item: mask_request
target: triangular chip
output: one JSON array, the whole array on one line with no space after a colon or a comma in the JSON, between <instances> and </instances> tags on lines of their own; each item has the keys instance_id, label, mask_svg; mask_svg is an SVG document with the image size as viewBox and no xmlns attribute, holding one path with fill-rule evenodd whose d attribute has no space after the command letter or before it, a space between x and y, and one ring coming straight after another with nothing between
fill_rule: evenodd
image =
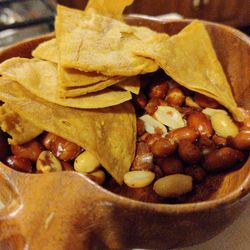
<instances>
[{"instance_id":1,"label":"triangular chip","mask_svg":"<svg viewBox=\"0 0 250 250\"><path fill-rule=\"evenodd\" d=\"M58 6L58 14L56 20L56 37L60 52L60 65L67 68L73 68L87 72L96 72L111 76L132 76L157 71L158 66L153 60L142 56L138 56L134 54L136 48L147 45L148 47L156 45L141 39L142 35L145 31L150 40L154 40L153 37L163 36L165 39L169 37L165 34L159 34L147 28L136 27L130 26L124 23L114 19L94 13L79 12L69 8Z\"/></svg>"},{"instance_id":2,"label":"triangular chip","mask_svg":"<svg viewBox=\"0 0 250 250\"><path fill-rule=\"evenodd\" d=\"M243 116L234 99L231 89L221 65L217 57L208 33L203 23L199 21L194 21L179 33L171 37L164 43L159 45L158 52L157 50L151 51L138 49L137 54L144 56L147 56L154 59L167 74L180 84L189 89L211 97L227 108L231 111L235 119L242 122Z\"/></svg>"},{"instance_id":3,"label":"triangular chip","mask_svg":"<svg viewBox=\"0 0 250 250\"><path fill-rule=\"evenodd\" d=\"M22 117L17 113L12 110L10 106L6 103L1 106L0 107L0 126L2 130L9 134L12 138L9 138L8 141L9 143L14 145L18 144L22 144L30 141L36 137L43 132L43 130L34 125L28 120Z\"/></svg>"},{"instance_id":4,"label":"triangular chip","mask_svg":"<svg viewBox=\"0 0 250 250\"><path fill-rule=\"evenodd\" d=\"M129 102L109 108L92 110L85 110L68 108L45 101L29 93L20 85L13 81L0 78L0 99L9 104L13 110L30 121L43 130L53 133L79 145L94 155L103 166L114 178L117 182L121 184L125 173L128 172L134 157L136 140L136 118L132 104Z\"/></svg>"},{"instance_id":5,"label":"triangular chip","mask_svg":"<svg viewBox=\"0 0 250 250\"><path fill-rule=\"evenodd\" d=\"M111 0L89 0L86 9L86 11L92 10L92 9L100 14L104 15L105 16L109 16L115 18L120 19L125 8L133 3L134 0L121 0L117 1Z\"/></svg>"},{"instance_id":6,"label":"triangular chip","mask_svg":"<svg viewBox=\"0 0 250 250\"><path fill-rule=\"evenodd\" d=\"M119 104L131 99L131 95L129 92L116 90L107 89L75 98L60 98L57 93L58 89L57 82L57 68L56 64L50 62L44 61L38 59L16 58L12 58L0 64L0 74L7 78L18 82L32 93L50 102L56 103L63 106L70 107L80 108L84 109L91 108L100 108L112 106Z\"/></svg>"},{"instance_id":7,"label":"triangular chip","mask_svg":"<svg viewBox=\"0 0 250 250\"><path fill-rule=\"evenodd\" d=\"M133 76L135 77L131 77L127 78L116 84L117 87L118 85L118 87L126 90L137 95L139 94L140 88L140 77L138 76Z\"/></svg>"}]
</instances>

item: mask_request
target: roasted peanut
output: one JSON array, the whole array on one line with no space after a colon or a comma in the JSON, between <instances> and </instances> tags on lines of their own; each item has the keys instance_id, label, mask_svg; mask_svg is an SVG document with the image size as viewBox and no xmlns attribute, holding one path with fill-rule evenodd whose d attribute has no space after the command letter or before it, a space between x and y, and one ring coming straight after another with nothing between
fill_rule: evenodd
<instances>
[{"instance_id":1,"label":"roasted peanut","mask_svg":"<svg viewBox=\"0 0 250 250\"><path fill-rule=\"evenodd\" d=\"M33 172L32 171L32 165L30 160L25 158L19 157L15 155L7 157L5 161L8 166L18 171L29 173Z\"/></svg>"},{"instance_id":2,"label":"roasted peanut","mask_svg":"<svg viewBox=\"0 0 250 250\"><path fill-rule=\"evenodd\" d=\"M198 131L199 131L200 135L203 136L211 137L213 134L213 128L211 122L208 118L207 116L202 113L198 112L193 112L195 113L190 114L187 119L187 123L188 127L191 127Z\"/></svg>"},{"instance_id":3,"label":"roasted peanut","mask_svg":"<svg viewBox=\"0 0 250 250\"><path fill-rule=\"evenodd\" d=\"M238 163L243 161L244 159L244 155L241 151L233 149L229 147L223 147L223 148L215 150L207 155L205 157L204 164L203 162L203 167L209 172L215 172L229 169L233 167Z\"/></svg>"},{"instance_id":4,"label":"roasted peanut","mask_svg":"<svg viewBox=\"0 0 250 250\"><path fill-rule=\"evenodd\" d=\"M181 160L178 157L174 156L170 156L168 157L163 159L160 166L164 175L169 175L174 174L183 173L183 164Z\"/></svg>"},{"instance_id":5,"label":"roasted peanut","mask_svg":"<svg viewBox=\"0 0 250 250\"><path fill-rule=\"evenodd\" d=\"M215 108L219 107L219 103L215 100L206 96L196 92L194 98L195 102L200 106L204 108Z\"/></svg>"},{"instance_id":6,"label":"roasted peanut","mask_svg":"<svg viewBox=\"0 0 250 250\"><path fill-rule=\"evenodd\" d=\"M140 136L144 134L145 133L145 129L144 122L142 120L138 119L137 120L137 135Z\"/></svg>"},{"instance_id":7,"label":"roasted peanut","mask_svg":"<svg viewBox=\"0 0 250 250\"><path fill-rule=\"evenodd\" d=\"M181 159L185 162L189 164L193 164L198 163L201 159L202 156L199 147L193 144L189 141L185 140L183 140L179 142L179 144L178 153Z\"/></svg>"},{"instance_id":8,"label":"roasted peanut","mask_svg":"<svg viewBox=\"0 0 250 250\"><path fill-rule=\"evenodd\" d=\"M215 134L214 134L212 138L215 144L219 147L226 146L227 144L227 139L223 137L219 136Z\"/></svg>"},{"instance_id":9,"label":"roasted peanut","mask_svg":"<svg viewBox=\"0 0 250 250\"><path fill-rule=\"evenodd\" d=\"M101 185L105 182L106 176L103 170L99 169L100 170L97 170L91 173L87 174L88 177L95 182L100 185Z\"/></svg>"},{"instance_id":10,"label":"roasted peanut","mask_svg":"<svg viewBox=\"0 0 250 250\"><path fill-rule=\"evenodd\" d=\"M133 171L127 172L124 176L124 183L128 186L132 188L140 188L145 187L151 184L155 177L155 175L153 172L149 171L146 171L142 170L140 171Z\"/></svg>"},{"instance_id":11,"label":"roasted peanut","mask_svg":"<svg viewBox=\"0 0 250 250\"><path fill-rule=\"evenodd\" d=\"M181 113L176 109L172 107L168 106L159 106L154 114L154 116L158 121L167 126L171 129L175 129L186 126L185 121L182 117Z\"/></svg>"},{"instance_id":12,"label":"roasted peanut","mask_svg":"<svg viewBox=\"0 0 250 250\"><path fill-rule=\"evenodd\" d=\"M202 182L205 178L206 177L206 173L203 168L202 168L198 166L193 166L195 167L189 167L185 168L185 174L191 176L195 182L199 182L198 183Z\"/></svg>"},{"instance_id":13,"label":"roasted peanut","mask_svg":"<svg viewBox=\"0 0 250 250\"><path fill-rule=\"evenodd\" d=\"M242 130L234 137L228 137L227 140L228 145L234 148L242 150L250 150L250 129L246 130Z\"/></svg>"},{"instance_id":14,"label":"roasted peanut","mask_svg":"<svg viewBox=\"0 0 250 250\"><path fill-rule=\"evenodd\" d=\"M132 170L152 170L153 166L153 155L148 145L144 142L141 142L137 144L136 156L132 164Z\"/></svg>"},{"instance_id":15,"label":"roasted peanut","mask_svg":"<svg viewBox=\"0 0 250 250\"><path fill-rule=\"evenodd\" d=\"M51 145L51 150L54 155L59 159L65 161L67 161L74 160L82 151L81 147L60 137L57 137L53 142Z\"/></svg>"},{"instance_id":16,"label":"roasted peanut","mask_svg":"<svg viewBox=\"0 0 250 250\"><path fill-rule=\"evenodd\" d=\"M157 109L160 104L160 99L156 98L151 98L145 107L145 111L150 115L154 114L155 113Z\"/></svg>"},{"instance_id":17,"label":"roasted peanut","mask_svg":"<svg viewBox=\"0 0 250 250\"><path fill-rule=\"evenodd\" d=\"M179 197L179 196L189 192L192 190L193 186L192 181L192 177L187 175L179 174L175 174L173 175L169 175L161 178L157 180L154 184L153 188L154 190L159 196L169 198Z\"/></svg>"},{"instance_id":18,"label":"roasted peanut","mask_svg":"<svg viewBox=\"0 0 250 250\"><path fill-rule=\"evenodd\" d=\"M10 150L9 149L8 141L7 140L7 136L5 136L5 135L0 129L0 160L2 160L8 156Z\"/></svg>"},{"instance_id":19,"label":"roasted peanut","mask_svg":"<svg viewBox=\"0 0 250 250\"><path fill-rule=\"evenodd\" d=\"M176 87L174 87L170 89L167 94L166 99L167 103L171 106L180 106L184 103L185 99L185 95L183 94L182 90Z\"/></svg>"},{"instance_id":20,"label":"roasted peanut","mask_svg":"<svg viewBox=\"0 0 250 250\"><path fill-rule=\"evenodd\" d=\"M50 133L46 133L44 134L43 135L43 136L41 140L42 145L48 150L51 150L52 146L52 145L57 138L58 136L54 134Z\"/></svg>"},{"instance_id":21,"label":"roasted peanut","mask_svg":"<svg viewBox=\"0 0 250 250\"><path fill-rule=\"evenodd\" d=\"M183 140L187 140L191 142L192 142L196 141L199 136L199 132L194 129L195 128L187 127L183 127L181 128L175 129L169 132L167 136L169 138L178 142L179 141Z\"/></svg>"},{"instance_id":22,"label":"roasted peanut","mask_svg":"<svg viewBox=\"0 0 250 250\"><path fill-rule=\"evenodd\" d=\"M61 161L62 169L65 171L73 171L74 170L72 165L71 164L67 162Z\"/></svg>"},{"instance_id":23,"label":"roasted peanut","mask_svg":"<svg viewBox=\"0 0 250 250\"><path fill-rule=\"evenodd\" d=\"M192 108L199 109L200 109L200 107L192 98L188 96L188 97L185 98L185 105Z\"/></svg>"},{"instance_id":24,"label":"roasted peanut","mask_svg":"<svg viewBox=\"0 0 250 250\"><path fill-rule=\"evenodd\" d=\"M75 160L74 163L74 167L75 171L79 172L90 173L97 169L100 165L99 161L97 160L95 156L88 151L85 151L79 155Z\"/></svg>"},{"instance_id":25,"label":"roasted peanut","mask_svg":"<svg viewBox=\"0 0 250 250\"><path fill-rule=\"evenodd\" d=\"M165 136L167 133L167 128L162 124L158 121L149 115L144 115L138 118L144 122L144 126L146 131L151 134L162 134L160 135Z\"/></svg>"},{"instance_id":26,"label":"roasted peanut","mask_svg":"<svg viewBox=\"0 0 250 250\"><path fill-rule=\"evenodd\" d=\"M162 138L160 135L156 134L148 134L146 138L145 137L145 141L150 148L154 143L155 142Z\"/></svg>"},{"instance_id":27,"label":"roasted peanut","mask_svg":"<svg viewBox=\"0 0 250 250\"><path fill-rule=\"evenodd\" d=\"M225 138L229 136L235 137L238 134L239 130L230 117L226 114L221 113L217 113L211 116L211 120L212 126L215 131L215 133L219 136L225 137Z\"/></svg>"},{"instance_id":28,"label":"roasted peanut","mask_svg":"<svg viewBox=\"0 0 250 250\"><path fill-rule=\"evenodd\" d=\"M168 82L166 81L161 81L163 82L157 83L159 82L151 84L150 89L149 87L149 92L148 94L150 98L157 98L164 99L168 91Z\"/></svg>"},{"instance_id":29,"label":"roasted peanut","mask_svg":"<svg viewBox=\"0 0 250 250\"><path fill-rule=\"evenodd\" d=\"M211 152L216 149L216 146L213 140L212 140L207 137L200 137L200 138L197 145L199 148L202 154L202 155L206 155L210 153Z\"/></svg>"},{"instance_id":30,"label":"roasted peanut","mask_svg":"<svg viewBox=\"0 0 250 250\"><path fill-rule=\"evenodd\" d=\"M160 157L166 157L174 153L174 152L177 148L177 143L165 138L162 138L157 141L151 146L151 150L154 155Z\"/></svg>"},{"instance_id":31,"label":"roasted peanut","mask_svg":"<svg viewBox=\"0 0 250 250\"><path fill-rule=\"evenodd\" d=\"M51 151L42 151L39 156L36 163L36 168L37 170L42 172L45 173L51 172L62 171L62 166L59 160L55 157Z\"/></svg>"},{"instance_id":32,"label":"roasted peanut","mask_svg":"<svg viewBox=\"0 0 250 250\"><path fill-rule=\"evenodd\" d=\"M33 140L29 142L21 145L11 145L11 150L13 154L19 157L25 158L30 160L32 161L36 161L38 158L40 154L43 150L43 146L38 142L34 140Z\"/></svg>"}]
</instances>

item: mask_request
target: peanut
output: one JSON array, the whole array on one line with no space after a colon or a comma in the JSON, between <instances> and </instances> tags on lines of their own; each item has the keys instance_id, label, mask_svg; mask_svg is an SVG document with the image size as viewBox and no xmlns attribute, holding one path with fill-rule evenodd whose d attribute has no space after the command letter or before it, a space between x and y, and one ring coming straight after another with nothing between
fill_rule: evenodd
<instances>
[{"instance_id":1,"label":"peanut","mask_svg":"<svg viewBox=\"0 0 250 250\"><path fill-rule=\"evenodd\" d=\"M20 157L15 155L7 157L5 161L8 166L18 171L29 173L33 172L32 171L32 165L30 160L25 158Z\"/></svg>"},{"instance_id":2,"label":"peanut","mask_svg":"<svg viewBox=\"0 0 250 250\"><path fill-rule=\"evenodd\" d=\"M79 172L90 173L97 169L100 165L99 161L97 160L95 156L94 156L89 152L87 151L85 151L79 155L75 160L74 163L74 167L75 171Z\"/></svg>"},{"instance_id":3,"label":"peanut","mask_svg":"<svg viewBox=\"0 0 250 250\"><path fill-rule=\"evenodd\" d=\"M152 98L157 98L164 99L168 91L168 83L167 81L163 81L159 83L155 83L151 84L150 88L149 89L149 97Z\"/></svg>"},{"instance_id":4,"label":"peanut","mask_svg":"<svg viewBox=\"0 0 250 250\"><path fill-rule=\"evenodd\" d=\"M124 183L128 186L132 188L140 188L145 187L151 184L155 177L155 175L153 172L149 171L139 170L141 171L133 171L127 172L124 176Z\"/></svg>"},{"instance_id":5,"label":"peanut","mask_svg":"<svg viewBox=\"0 0 250 250\"><path fill-rule=\"evenodd\" d=\"M191 176L195 182L199 183L203 181L204 181L205 177L206 177L206 173L203 168L196 166L192 167L187 167L185 170L185 174Z\"/></svg>"},{"instance_id":6,"label":"peanut","mask_svg":"<svg viewBox=\"0 0 250 250\"><path fill-rule=\"evenodd\" d=\"M183 173L183 164L181 160L178 157L174 156L169 156L171 157L164 158L161 162L160 166L162 171L164 175L170 175L174 174Z\"/></svg>"},{"instance_id":7,"label":"peanut","mask_svg":"<svg viewBox=\"0 0 250 250\"><path fill-rule=\"evenodd\" d=\"M179 174L175 174L173 175L169 175L161 178L157 180L154 184L153 188L154 190L159 196L169 198L179 197L179 196L189 192L192 190L193 186L192 181L192 177L191 177L187 175Z\"/></svg>"},{"instance_id":8,"label":"peanut","mask_svg":"<svg viewBox=\"0 0 250 250\"><path fill-rule=\"evenodd\" d=\"M228 137L227 140L228 145L234 148L241 150L250 150L250 129L246 130L242 130L234 137Z\"/></svg>"},{"instance_id":9,"label":"peanut","mask_svg":"<svg viewBox=\"0 0 250 250\"><path fill-rule=\"evenodd\" d=\"M174 153L174 152L177 148L177 146L176 142L170 141L171 140L164 138L162 138L157 141L151 146L151 150L154 155L160 157L166 157Z\"/></svg>"},{"instance_id":10,"label":"peanut","mask_svg":"<svg viewBox=\"0 0 250 250\"><path fill-rule=\"evenodd\" d=\"M171 106L180 106L184 103L185 99L185 95L183 94L182 90L176 87L174 87L170 89L167 94L166 99L167 103Z\"/></svg>"},{"instance_id":11,"label":"peanut","mask_svg":"<svg viewBox=\"0 0 250 250\"><path fill-rule=\"evenodd\" d=\"M42 151L39 156L36 163L36 168L37 170L42 172L45 173L51 172L62 171L62 166L59 160L55 157L51 151Z\"/></svg>"},{"instance_id":12,"label":"peanut","mask_svg":"<svg viewBox=\"0 0 250 250\"><path fill-rule=\"evenodd\" d=\"M196 141L199 136L199 132L198 132L194 129L190 127L182 127L184 128L180 128L172 130L168 133L167 137L174 140L178 142L182 140L187 140L191 142L192 142Z\"/></svg>"},{"instance_id":13,"label":"peanut","mask_svg":"<svg viewBox=\"0 0 250 250\"><path fill-rule=\"evenodd\" d=\"M103 170L99 169L100 170L97 170L91 173L87 174L88 177L95 182L100 185L103 185L104 181L105 183L106 176Z\"/></svg>"},{"instance_id":14,"label":"peanut","mask_svg":"<svg viewBox=\"0 0 250 250\"><path fill-rule=\"evenodd\" d=\"M195 102L200 106L204 108L215 108L219 107L219 103L215 100L206 96L196 92L194 98Z\"/></svg>"}]
</instances>

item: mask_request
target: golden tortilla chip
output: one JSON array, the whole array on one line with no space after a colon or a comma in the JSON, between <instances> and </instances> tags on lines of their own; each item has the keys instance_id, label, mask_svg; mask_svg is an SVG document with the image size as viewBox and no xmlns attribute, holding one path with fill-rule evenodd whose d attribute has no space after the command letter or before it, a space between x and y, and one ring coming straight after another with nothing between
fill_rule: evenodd
<instances>
[{"instance_id":1,"label":"golden tortilla chip","mask_svg":"<svg viewBox=\"0 0 250 250\"><path fill-rule=\"evenodd\" d=\"M138 76L133 76L135 77L130 77L123 80L115 85L115 86L119 86L118 87L126 90L137 95L139 94L140 88L140 77Z\"/></svg>"},{"instance_id":2,"label":"golden tortilla chip","mask_svg":"<svg viewBox=\"0 0 250 250\"><path fill-rule=\"evenodd\" d=\"M29 121L22 117L17 113L12 110L10 106L6 102L4 105L0 106L0 126L2 130L9 134L12 138L9 138L8 141L9 143L14 145L18 144L22 144L30 141L36 137L44 131L34 125Z\"/></svg>"},{"instance_id":3,"label":"golden tortilla chip","mask_svg":"<svg viewBox=\"0 0 250 250\"><path fill-rule=\"evenodd\" d=\"M96 72L111 76L132 76L156 71L158 69L158 65L151 59L133 54L136 48L147 45L148 47L153 46L156 44L145 43L147 42L140 38L145 31L150 36L148 39L152 40L152 37L157 37L161 36L165 38L169 37L165 34L159 34L147 28L136 27L130 26L124 23L114 19L94 13L79 12L72 9L61 6L57 7L58 14L56 20L56 37L60 52L60 65L67 68L73 68L87 72Z\"/></svg>"},{"instance_id":4,"label":"golden tortilla chip","mask_svg":"<svg viewBox=\"0 0 250 250\"><path fill-rule=\"evenodd\" d=\"M53 133L79 145L94 155L103 166L114 178L118 183L122 184L124 175L129 169L133 160L135 152L136 132L136 118L132 104L128 102L110 108L91 110L84 110L65 107L48 102L33 95L27 91L22 86L15 82L10 80L0 78L0 99L9 104L12 109L26 119L33 123L41 129Z\"/></svg>"},{"instance_id":5,"label":"golden tortilla chip","mask_svg":"<svg viewBox=\"0 0 250 250\"><path fill-rule=\"evenodd\" d=\"M125 8L133 3L134 0L121 0L117 1L111 0L89 0L87 5L86 10L87 11L93 10L105 16L109 16L115 18L120 19Z\"/></svg>"},{"instance_id":6,"label":"golden tortilla chip","mask_svg":"<svg viewBox=\"0 0 250 250\"><path fill-rule=\"evenodd\" d=\"M171 37L163 44L159 45L158 50L151 51L141 50L136 51L139 55L148 56L156 61L165 72L177 82L187 88L213 98L231 111L235 119L242 122L243 116L234 99L231 89L221 65L217 57L208 33L203 23L199 21L194 21L179 33Z\"/></svg>"},{"instance_id":7,"label":"golden tortilla chip","mask_svg":"<svg viewBox=\"0 0 250 250\"><path fill-rule=\"evenodd\" d=\"M57 73L57 68L56 64L50 62L44 61L38 59L16 58L12 58L0 64L0 74L9 79L16 81L31 92L37 96L42 98L50 102L56 103L63 106L70 107L80 108L84 109L91 108L100 108L112 106L119 104L131 99L131 95L130 92L115 90L107 89L75 98L61 98L58 96Z\"/></svg>"}]
</instances>

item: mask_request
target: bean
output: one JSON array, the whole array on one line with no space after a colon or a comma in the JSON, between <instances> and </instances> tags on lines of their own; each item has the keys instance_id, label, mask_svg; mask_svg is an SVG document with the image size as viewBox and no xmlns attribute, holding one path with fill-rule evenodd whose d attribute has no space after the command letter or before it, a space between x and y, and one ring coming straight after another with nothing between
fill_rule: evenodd
<instances>
[{"instance_id":1,"label":"bean","mask_svg":"<svg viewBox=\"0 0 250 250\"><path fill-rule=\"evenodd\" d=\"M137 146L136 155L131 168L133 170L152 170L153 166L153 155L148 145L144 142L141 142L137 144Z\"/></svg>"},{"instance_id":2,"label":"bean","mask_svg":"<svg viewBox=\"0 0 250 250\"><path fill-rule=\"evenodd\" d=\"M156 98L151 98L145 107L145 111L149 114L151 115L155 113L160 103L160 99Z\"/></svg>"},{"instance_id":3,"label":"bean","mask_svg":"<svg viewBox=\"0 0 250 250\"><path fill-rule=\"evenodd\" d=\"M54 155L59 159L65 161L67 161L74 160L82 151L81 147L60 137L57 137L53 142L51 145L51 150Z\"/></svg>"},{"instance_id":4,"label":"bean","mask_svg":"<svg viewBox=\"0 0 250 250\"><path fill-rule=\"evenodd\" d=\"M192 108L199 109L200 107L192 98L188 96L188 97L185 98L185 105Z\"/></svg>"},{"instance_id":5,"label":"bean","mask_svg":"<svg viewBox=\"0 0 250 250\"><path fill-rule=\"evenodd\" d=\"M67 162L61 161L62 169L65 171L73 171L74 170L72 165L71 164Z\"/></svg>"},{"instance_id":6,"label":"bean","mask_svg":"<svg viewBox=\"0 0 250 250\"><path fill-rule=\"evenodd\" d=\"M165 138L162 138L157 141L151 146L151 150L154 155L160 157L166 157L174 153L174 152L177 148L177 143Z\"/></svg>"},{"instance_id":7,"label":"bean","mask_svg":"<svg viewBox=\"0 0 250 250\"><path fill-rule=\"evenodd\" d=\"M174 156L170 156L168 157L163 159L160 166L164 175L169 175L174 174L183 173L183 164L181 160L178 157Z\"/></svg>"},{"instance_id":8,"label":"bean","mask_svg":"<svg viewBox=\"0 0 250 250\"><path fill-rule=\"evenodd\" d=\"M203 155L204 155L208 154L216 149L216 145L215 144L212 140L207 137L200 137L200 138L197 145L199 148L202 154Z\"/></svg>"},{"instance_id":9,"label":"bean","mask_svg":"<svg viewBox=\"0 0 250 250\"><path fill-rule=\"evenodd\" d=\"M182 90L177 87L174 87L170 89L167 94L166 99L167 103L172 106L180 106L184 103L185 99L185 95L183 94Z\"/></svg>"},{"instance_id":10,"label":"bean","mask_svg":"<svg viewBox=\"0 0 250 250\"><path fill-rule=\"evenodd\" d=\"M192 142L196 141L199 136L199 132L197 132L194 128L188 127L183 127L181 128L175 129L170 131L167 136L169 138L177 141L178 142L182 140L187 140L191 142Z\"/></svg>"},{"instance_id":11,"label":"bean","mask_svg":"<svg viewBox=\"0 0 250 250\"><path fill-rule=\"evenodd\" d=\"M133 171L127 172L124 176L124 183L128 186L132 188L140 188L145 187L151 184L155 177L155 175L153 172L149 171L146 171L142 170L140 171Z\"/></svg>"},{"instance_id":12,"label":"bean","mask_svg":"<svg viewBox=\"0 0 250 250\"><path fill-rule=\"evenodd\" d=\"M227 139L223 137L219 136L215 134L214 134L212 138L212 139L216 145L220 147L228 145L227 144Z\"/></svg>"},{"instance_id":13,"label":"bean","mask_svg":"<svg viewBox=\"0 0 250 250\"><path fill-rule=\"evenodd\" d=\"M75 171L79 172L90 173L97 169L100 165L99 161L97 160L95 156L88 151L85 151L79 155L75 160L74 163L74 167Z\"/></svg>"},{"instance_id":14,"label":"bean","mask_svg":"<svg viewBox=\"0 0 250 250\"><path fill-rule=\"evenodd\" d=\"M246 130L242 130L234 137L228 137L227 140L228 145L234 148L241 150L250 150L250 129Z\"/></svg>"},{"instance_id":15,"label":"bean","mask_svg":"<svg viewBox=\"0 0 250 250\"><path fill-rule=\"evenodd\" d=\"M30 160L25 158L19 157L15 155L7 157L5 161L7 165L15 170L23 172L30 173L32 172L32 165Z\"/></svg>"},{"instance_id":16,"label":"bean","mask_svg":"<svg viewBox=\"0 0 250 250\"><path fill-rule=\"evenodd\" d=\"M11 145L11 150L13 154L19 157L25 158L35 162L38 158L40 154L43 150L43 146L38 142L34 140L33 140L29 142L21 145Z\"/></svg>"},{"instance_id":17,"label":"bean","mask_svg":"<svg viewBox=\"0 0 250 250\"><path fill-rule=\"evenodd\" d=\"M193 166L195 167L189 167L185 168L185 174L191 176L195 182L199 183L203 181L204 181L205 177L206 177L206 173L203 168L202 168L198 166Z\"/></svg>"},{"instance_id":18,"label":"bean","mask_svg":"<svg viewBox=\"0 0 250 250\"><path fill-rule=\"evenodd\" d=\"M148 94L150 98L157 98L164 99L168 91L168 83L167 81L163 81L159 83L155 83L151 84L151 85L149 89L149 94Z\"/></svg>"},{"instance_id":19,"label":"bean","mask_svg":"<svg viewBox=\"0 0 250 250\"><path fill-rule=\"evenodd\" d=\"M193 187L192 181L192 177L191 177L187 175L179 174L175 174L173 175L169 175L161 178L157 180L154 184L153 188L154 190L159 196L167 198L171 198L178 197L182 195L191 191Z\"/></svg>"},{"instance_id":20,"label":"bean","mask_svg":"<svg viewBox=\"0 0 250 250\"><path fill-rule=\"evenodd\" d=\"M162 138L161 135L157 134L148 134L145 139L145 141L150 148L156 141L157 141Z\"/></svg>"},{"instance_id":21,"label":"bean","mask_svg":"<svg viewBox=\"0 0 250 250\"><path fill-rule=\"evenodd\" d=\"M44 173L60 171L62 171L62 166L59 160L55 157L51 151L42 151L39 156L36 163L36 167L37 171L40 171Z\"/></svg>"},{"instance_id":22,"label":"bean","mask_svg":"<svg viewBox=\"0 0 250 250\"><path fill-rule=\"evenodd\" d=\"M181 159L185 162L189 164L193 164L198 163L201 159L202 155L200 150L199 147L193 144L189 141L185 140L183 140L179 142L179 144L178 153Z\"/></svg>"},{"instance_id":23,"label":"bean","mask_svg":"<svg viewBox=\"0 0 250 250\"><path fill-rule=\"evenodd\" d=\"M235 137L238 134L239 130L232 120L227 114L221 113L217 113L211 116L211 120L212 126L218 136L225 137L225 138L229 136Z\"/></svg>"},{"instance_id":24,"label":"bean","mask_svg":"<svg viewBox=\"0 0 250 250\"><path fill-rule=\"evenodd\" d=\"M57 138L58 136L54 134L50 133L45 133L42 138L41 141L42 145L48 150L51 150L52 146L52 145Z\"/></svg>"},{"instance_id":25,"label":"bean","mask_svg":"<svg viewBox=\"0 0 250 250\"><path fill-rule=\"evenodd\" d=\"M100 169L98 170L97 170L91 173L87 174L88 177L93 181L100 185L103 185L104 181L105 183L106 176L104 171Z\"/></svg>"},{"instance_id":26,"label":"bean","mask_svg":"<svg viewBox=\"0 0 250 250\"><path fill-rule=\"evenodd\" d=\"M205 157L204 164L203 162L203 167L209 172L215 172L229 169L233 167L238 163L243 161L244 159L244 155L241 151L233 149L229 147L223 147L223 148L215 150L207 155Z\"/></svg>"},{"instance_id":27,"label":"bean","mask_svg":"<svg viewBox=\"0 0 250 250\"><path fill-rule=\"evenodd\" d=\"M202 113L198 112L194 112L188 116L187 123L188 127L191 127L198 131L199 131L200 135L203 136L211 137L213 134L213 128L211 122L208 118L207 116Z\"/></svg>"},{"instance_id":28,"label":"bean","mask_svg":"<svg viewBox=\"0 0 250 250\"><path fill-rule=\"evenodd\" d=\"M194 96L194 99L196 103L200 106L204 108L218 108L220 106L218 102L215 100L206 96L196 92Z\"/></svg>"},{"instance_id":29,"label":"bean","mask_svg":"<svg viewBox=\"0 0 250 250\"><path fill-rule=\"evenodd\" d=\"M144 134L145 133L145 129L144 122L142 120L138 119L137 120L137 135L140 136Z\"/></svg>"}]
</instances>

